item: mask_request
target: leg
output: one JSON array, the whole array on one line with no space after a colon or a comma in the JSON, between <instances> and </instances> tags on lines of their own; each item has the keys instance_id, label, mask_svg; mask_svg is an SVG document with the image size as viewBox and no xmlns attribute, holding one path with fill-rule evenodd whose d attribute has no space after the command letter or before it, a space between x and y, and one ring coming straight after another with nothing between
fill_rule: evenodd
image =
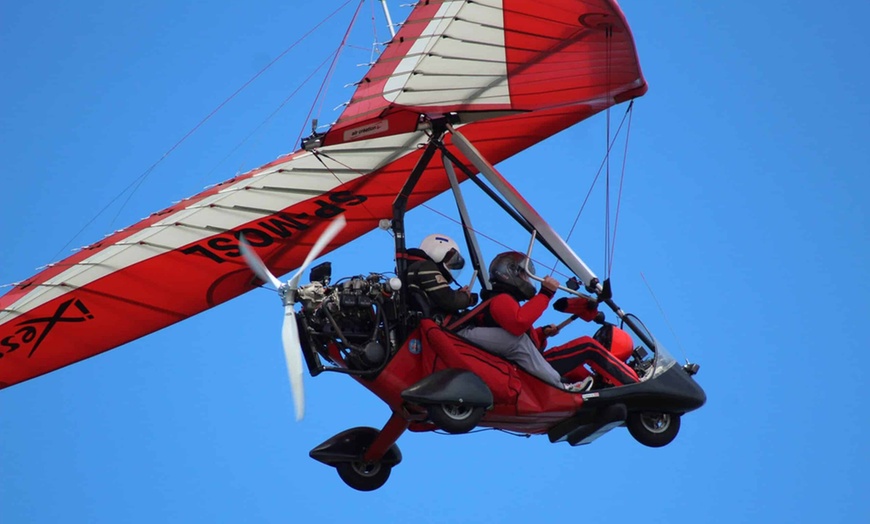
<instances>
[{"instance_id":1,"label":"leg","mask_svg":"<svg viewBox=\"0 0 870 524\"><path fill-rule=\"evenodd\" d=\"M581 364L569 370L561 375L562 381L566 383L573 383L580 382L584 381L587 377L591 377L592 373L584 366L586 365ZM544 354L545 358L546 358L546 353Z\"/></svg>"},{"instance_id":2,"label":"leg","mask_svg":"<svg viewBox=\"0 0 870 524\"><path fill-rule=\"evenodd\" d=\"M595 372L600 375L610 384L619 385L638 382L639 378L631 368L614 356L606 349L590 337L580 337L580 338L558 347L551 349L544 354L546 359L560 374L565 375L575 373L583 364L588 362Z\"/></svg>"},{"instance_id":3,"label":"leg","mask_svg":"<svg viewBox=\"0 0 870 524\"><path fill-rule=\"evenodd\" d=\"M501 328L493 327L474 327L462 330L458 334L492 353L503 357L517 364L524 370L546 382L561 389L564 387L560 379L560 375L547 361L534 345L530 338L525 334L518 336L513 335Z\"/></svg>"}]
</instances>

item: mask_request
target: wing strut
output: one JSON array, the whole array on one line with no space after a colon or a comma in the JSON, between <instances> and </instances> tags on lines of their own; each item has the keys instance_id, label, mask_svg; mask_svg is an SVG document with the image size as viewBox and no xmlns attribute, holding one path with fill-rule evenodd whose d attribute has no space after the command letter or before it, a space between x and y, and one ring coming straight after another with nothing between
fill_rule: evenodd
<instances>
[{"instance_id":1,"label":"wing strut","mask_svg":"<svg viewBox=\"0 0 870 524\"><path fill-rule=\"evenodd\" d=\"M442 161L450 182L454 196L460 215L467 244L470 249L470 254L474 268L479 268L477 275L479 281L483 289L491 290L491 285L482 265L484 259L476 237L464 199L460 189L457 177L452 163L442 151Z\"/></svg>"},{"instance_id":2,"label":"wing strut","mask_svg":"<svg viewBox=\"0 0 870 524\"><path fill-rule=\"evenodd\" d=\"M647 335L645 331L610 298L609 286L603 286L594 273L537 212L523 199L512 185L493 167L465 137L450 125L447 126L453 137L453 143L472 163L495 189L500 195L504 197L522 218L532 229L533 235L540 235L542 243L583 282L588 291L596 293L616 314L624 322L651 348L656 347L654 342ZM605 288L609 291L604 295Z\"/></svg>"},{"instance_id":3,"label":"wing strut","mask_svg":"<svg viewBox=\"0 0 870 524\"><path fill-rule=\"evenodd\" d=\"M451 132L453 136L453 143L472 163L495 189L502 196L510 203L513 207L550 247L553 252L574 274L578 276L587 287L594 286L590 291L600 293L602 289L595 274L537 212L520 196L516 190L476 149L459 131L449 126Z\"/></svg>"}]
</instances>

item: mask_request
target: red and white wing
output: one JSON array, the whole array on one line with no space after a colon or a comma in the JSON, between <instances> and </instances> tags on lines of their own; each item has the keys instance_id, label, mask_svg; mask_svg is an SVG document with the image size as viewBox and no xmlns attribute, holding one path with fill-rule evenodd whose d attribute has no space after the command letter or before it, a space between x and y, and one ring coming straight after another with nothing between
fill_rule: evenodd
<instances>
[{"instance_id":1,"label":"red and white wing","mask_svg":"<svg viewBox=\"0 0 870 524\"><path fill-rule=\"evenodd\" d=\"M10 386L108 350L182 320L250 290L259 284L239 253L238 238L242 234L276 275L297 269L329 220L342 213L349 225L325 248L324 254L376 228L381 218L390 218L393 200L419 157L425 136L417 130L418 115L457 112L463 117L462 133L494 164L614 104L643 94L646 90L630 31L616 2L607 0L489 1L427 1L419 4L380 58L361 81L349 105L315 151L298 151L171 206L82 250L21 283L0 299L0 388ZM450 187L443 169L437 161L427 168L408 206L418 205Z\"/></svg>"}]
</instances>

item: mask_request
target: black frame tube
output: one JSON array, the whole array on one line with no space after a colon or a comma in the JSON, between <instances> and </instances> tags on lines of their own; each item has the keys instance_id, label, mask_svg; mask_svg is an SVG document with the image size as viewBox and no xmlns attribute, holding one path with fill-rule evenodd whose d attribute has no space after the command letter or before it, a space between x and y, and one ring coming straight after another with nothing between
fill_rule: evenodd
<instances>
[{"instance_id":1,"label":"black frame tube","mask_svg":"<svg viewBox=\"0 0 870 524\"><path fill-rule=\"evenodd\" d=\"M407 284L404 280L407 271L408 263L405 257L406 249L404 221L408 199L428 165L431 161L436 151L443 147L441 140L446 131L447 119L431 120L432 130L427 146L393 203L393 217L391 226L394 234L396 268L398 276L403 280L403 284L399 292L398 308L400 313L400 318L397 324L398 336L400 340L405 340L408 334L407 323L407 309L408 297Z\"/></svg>"}]
</instances>

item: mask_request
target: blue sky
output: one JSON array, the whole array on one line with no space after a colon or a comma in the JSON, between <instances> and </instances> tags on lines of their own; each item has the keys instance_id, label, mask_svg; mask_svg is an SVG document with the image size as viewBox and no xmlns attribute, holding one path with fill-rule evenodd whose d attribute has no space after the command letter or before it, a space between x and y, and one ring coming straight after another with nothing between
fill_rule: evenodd
<instances>
[{"instance_id":1,"label":"blue sky","mask_svg":"<svg viewBox=\"0 0 870 524\"><path fill-rule=\"evenodd\" d=\"M641 316L677 355L699 362L709 404L684 418L680 436L666 449L643 448L621 429L581 449L492 432L460 436L405 434L399 442L404 458L382 490L365 494L346 489L333 470L307 458L308 451L335 433L354 426L381 426L389 416L386 406L352 380L327 374L307 381L307 418L296 424L279 341L281 311L274 293L260 290L103 355L0 392L0 523L111 522L286 522L296 520L383 522L510 522L601 519L611 522L860 522L870 520L864 322L870 313L867 276L870 104L860 91L867 83L867 3L846 1L828 9L809 2L662 3L626 0L621 4L634 33L649 92L634 106L613 272L615 298L622 307ZM1 284L23 280L39 267L200 189L294 150L326 68L288 100L288 96L336 49L356 3L345 8L243 90L154 168L131 198L124 190L242 85L340 4L259 2L251 5L156 1L0 3L0 168ZM603 157L606 122L601 114L498 166L558 230L566 233ZM370 57L371 30L388 39L377 6L366 3L317 116L329 123ZM379 230L329 256L336 276L392 269L391 240ZM598 186L570 242L598 274L603 272L603 194ZM412 242L435 229L458 236L456 227L428 209L410 213ZM488 234L524 250L527 240L485 213L474 224ZM439 198L430 207L451 213L451 203ZM484 241L484 254L494 256L502 247ZM613 177L621 170L621 154L613 156ZM641 275L668 316L665 322ZM393 18L403 19L407 10L393 5ZM624 106L610 113L618 123Z\"/></svg>"}]
</instances>

